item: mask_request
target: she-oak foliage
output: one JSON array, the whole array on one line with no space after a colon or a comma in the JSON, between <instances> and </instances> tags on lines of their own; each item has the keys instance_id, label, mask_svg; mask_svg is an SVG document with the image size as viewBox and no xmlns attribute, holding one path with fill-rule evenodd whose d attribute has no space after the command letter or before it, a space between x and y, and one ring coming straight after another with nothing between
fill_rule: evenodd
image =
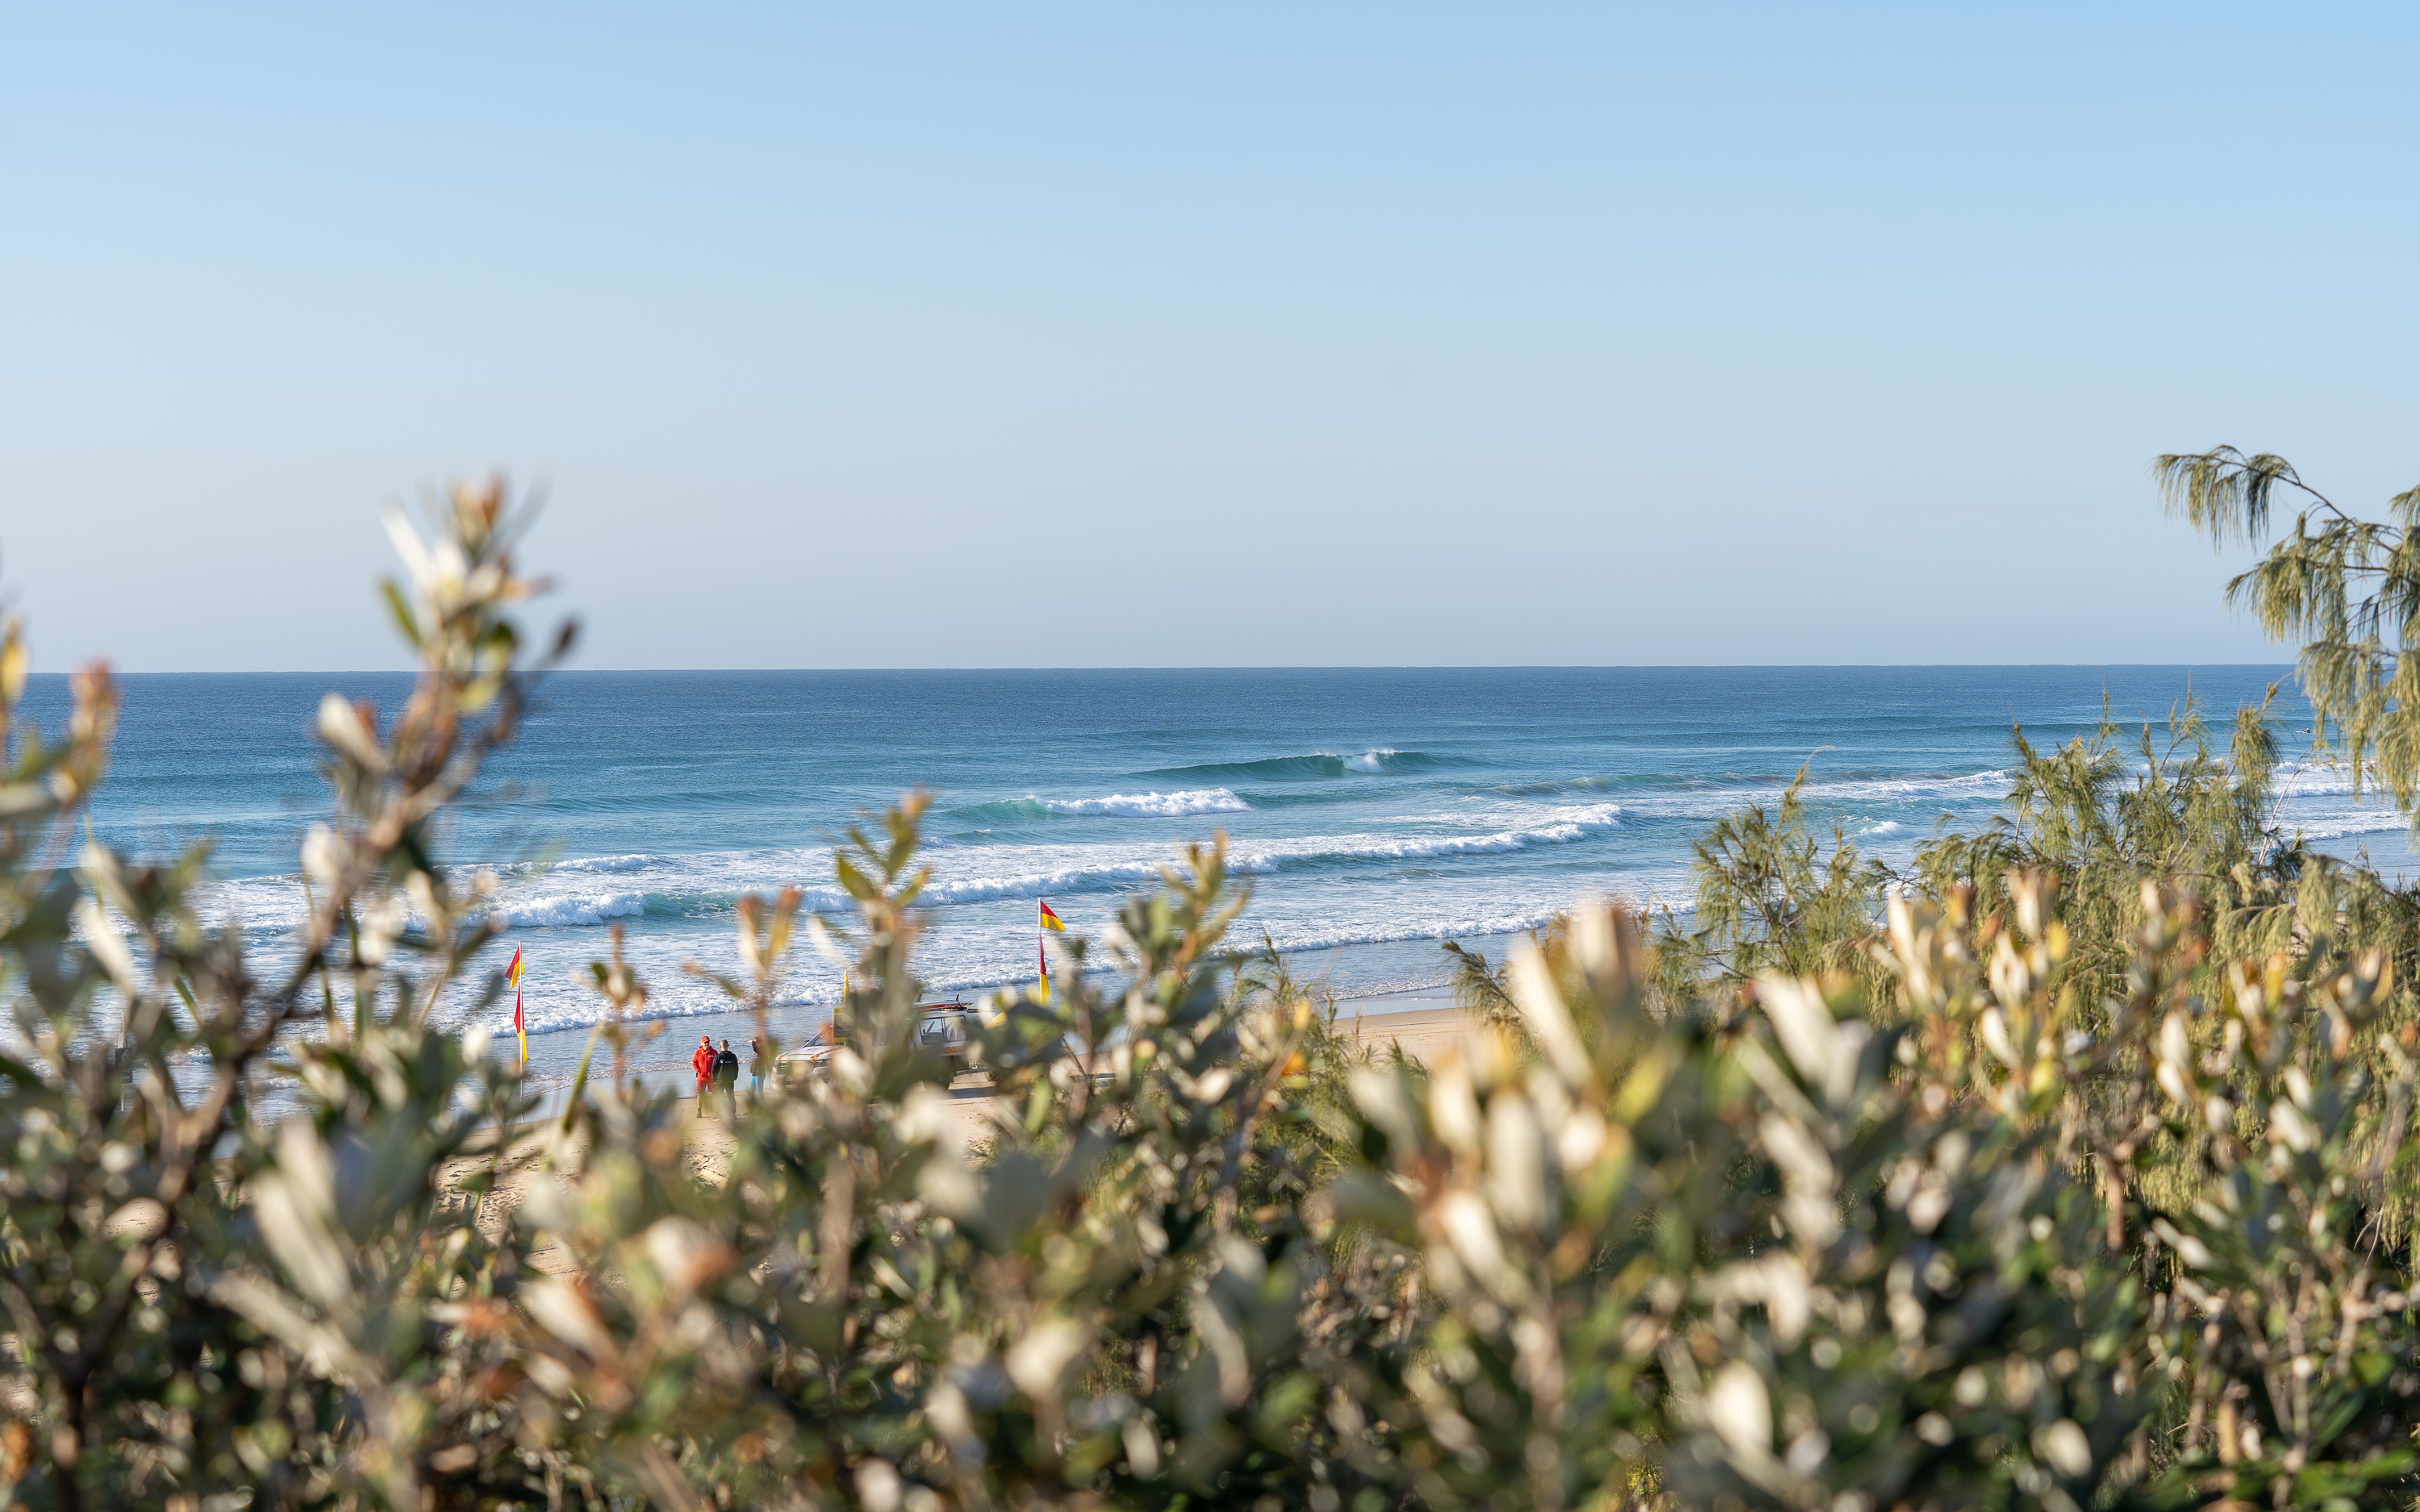
<instances>
[{"instance_id":1,"label":"she-oak foliage","mask_svg":"<svg viewBox=\"0 0 2420 1512\"><path fill-rule=\"evenodd\" d=\"M333 803L302 848L310 910L292 955L261 962L195 908L207 855L144 864L78 834L109 753L116 697L105 671L80 674L68 727L47 737L22 719L23 638L0 635L0 981L12 1011L0 1084L0 1505L34 1507L669 1507L1449 1509L2409 1506L2420 1489L2420 1319L2411 1270L2413 899L2277 829L2266 711L2245 710L2223 749L2190 704L2160 733L2114 726L2055 750L2017 738L2009 813L1978 834L1936 837L1903 875L1817 836L1807 788L1720 822L1700 844L1692 927L1584 905L1497 962L1454 950L1472 1037L1432 1065L1365 1057L1274 950L1228 944L1244 904L1217 843L1191 851L1061 974L1051 999L995 1003L974 1046L1003 1113L972 1149L943 1103L949 1069L916 1041L920 795L853 834L835 865L854 918L805 917L796 889L738 908L741 975L717 981L762 1016L804 942L852 961L829 1063L721 1116L728 1169L693 1167L690 1104L626 1073L648 993L614 949L591 973L609 1009L565 1115L499 1142L530 1107L514 1079L444 1028L500 992L487 878L436 856L441 816L515 729L541 670L522 655L516 515L496 487L447 499L432 541L397 527L409 576L387 597L424 670L394 717L331 697L317 721ZM2406 710L2409 494L2387 527L2318 509L2233 589L2280 632L2308 634L2304 679L2340 756L2412 808L2420 759ZM2160 462L2170 501L2212 533L2259 531L2290 467L2225 451ZM272 1125L260 1111L270 1081L302 1112Z\"/></svg>"}]
</instances>

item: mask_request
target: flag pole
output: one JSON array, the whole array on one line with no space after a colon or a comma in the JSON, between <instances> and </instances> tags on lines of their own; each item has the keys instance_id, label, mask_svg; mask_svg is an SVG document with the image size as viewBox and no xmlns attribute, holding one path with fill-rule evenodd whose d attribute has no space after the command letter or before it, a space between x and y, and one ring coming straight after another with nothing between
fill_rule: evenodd
<instances>
[{"instance_id":1,"label":"flag pole","mask_svg":"<svg viewBox=\"0 0 2420 1512\"><path fill-rule=\"evenodd\" d=\"M1037 898L1037 960L1041 977L1038 1000L1045 1003L1049 1001L1049 990L1047 949L1041 937L1047 933L1064 932L1065 924L1047 904L1047 900Z\"/></svg>"},{"instance_id":2,"label":"flag pole","mask_svg":"<svg viewBox=\"0 0 2420 1512\"><path fill-rule=\"evenodd\" d=\"M508 978L515 991L514 1026L520 1054L521 1071L527 1072L528 1057L522 1002L522 980L524 969L520 949L517 947L508 969Z\"/></svg>"}]
</instances>

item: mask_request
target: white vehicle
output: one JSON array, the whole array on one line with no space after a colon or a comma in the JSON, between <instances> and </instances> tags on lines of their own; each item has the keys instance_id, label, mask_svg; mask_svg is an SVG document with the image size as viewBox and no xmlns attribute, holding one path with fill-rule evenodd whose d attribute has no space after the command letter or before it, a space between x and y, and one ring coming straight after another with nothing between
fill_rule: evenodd
<instances>
[{"instance_id":1,"label":"white vehicle","mask_svg":"<svg viewBox=\"0 0 2420 1512\"><path fill-rule=\"evenodd\" d=\"M971 1067L970 1051L971 1030L975 1021L972 1006L963 1001L921 1004L915 1038L919 1046L939 1052L943 1057L953 1079ZM828 1039L782 1056L781 1064L784 1071L819 1070L827 1063L835 1047Z\"/></svg>"},{"instance_id":2,"label":"white vehicle","mask_svg":"<svg viewBox=\"0 0 2420 1512\"><path fill-rule=\"evenodd\" d=\"M953 1079L973 1066L970 1057L974 1016L970 1004L961 1001L921 1005L916 1041L923 1048L939 1051L944 1057Z\"/></svg>"}]
</instances>

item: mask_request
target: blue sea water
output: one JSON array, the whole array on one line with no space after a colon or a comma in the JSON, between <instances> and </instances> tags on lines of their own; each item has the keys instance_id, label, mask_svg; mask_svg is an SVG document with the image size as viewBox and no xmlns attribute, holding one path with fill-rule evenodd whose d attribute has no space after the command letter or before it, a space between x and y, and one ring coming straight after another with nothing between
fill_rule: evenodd
<instances>
[{"instance_id":1,"label":"blue sea water","mask_svg":"<svg viewBox=\"0 0 2420 1512\"><path fill-rule=\"evenodd\" d=\"M2218 725L2282 681L2273 716L2289 750L2310 717L2279 667L1919 668L573 672L548 681L520 743L496 763L443 840L452 865L493 868L528 973L534 1061L561 1070L602 1009L583 979L617 920L660 1014L739 1038L721 994L680 965L736 970L735 903L744 893L800 885L815 908L843 911L830 860L843 830L920 784L936 795L926 825L933 926L922 964L933 991L972 993L1032 979L1036 898L1047 898L1075 933L1094 933L1187 842L1225 832L1232 864L1254 895L1245 920L1347 997L1396 993L1442 980L1440 939L1496 941L1586 897L1687 906L1691 841L1720 813L1776 797L1803 763L1814 806L1861 847L1899 864L1939 827L1985 824L2007 795L2012 722L2040 744L2069 740L2102 715L2163 724L2190 691ZM308 728L329 687L394 709L409 686L399 674L130 676L118 750L95 822L112 841L154 854L206 840L215 847L211 903L272 956L302 905L296 856L304 827L329 808ZM2352 800L2339 771L2314 764L2290 769L2282 819L2337 848L2373 844L2402 856L2401 817ZM840 988L839 968L803 949L785 996L785 1033L802 1034ZM39 678L29 701L52 719L65 703L64 679Z\"/></svg>"}]
</instances>

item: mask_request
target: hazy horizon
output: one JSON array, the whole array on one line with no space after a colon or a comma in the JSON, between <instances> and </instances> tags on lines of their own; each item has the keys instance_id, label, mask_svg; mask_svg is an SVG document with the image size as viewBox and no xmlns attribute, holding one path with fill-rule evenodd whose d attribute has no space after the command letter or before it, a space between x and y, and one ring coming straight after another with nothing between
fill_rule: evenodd
<instances>
[{"instance_id":1,"label":"hazy horizon","mask_svg":"<svg viewBox=\"0 0 2420 1512\"><path fill-rule=\"evenodd\" d=\"M2291 675L2297 669L2293 661L2192 662L1894 662L1437 663L1028 665L893 667L629 667L566 666L548 672L547 677L586 674L800 673L809 674L1036 672L1155 673L1221 672L1622 671L1739 671L1844 670L2108 671L2174 670L2182 671L2263 670ZM339 677L364 675L408 677L416 675L409 667L361 667L346 668L266 668L205 671L146 671L113 668L114 675L124 677ZM31 672L34 677L67 678L72 670L52 669Z\"/></svg>"},{"instance_id":2,"label":"hazy horizon","mask_svg":"<svg viewBox=\"0 0 2420 1512\"><path fill-rule=\"evenodd\" d=\"M2377 516L2420 471L2408 448L2420 164L2400 100L2420 12L2211 8L1538 10L733 8L667 14L444 5L403 14L12 8L0 33L0 588L30 617L36 665L54 671L98 655L142 671L402 666L372 582L391 566L377 508L422 485L497 466L551 487L526 560L560 581L598 668L1419 665L2223 665L2290 656L2220 602L2242 552L2218 557L2158 507L2149 459L2223 443L2283 453L2346 508Z\"/></svg>"}]
</instances>

